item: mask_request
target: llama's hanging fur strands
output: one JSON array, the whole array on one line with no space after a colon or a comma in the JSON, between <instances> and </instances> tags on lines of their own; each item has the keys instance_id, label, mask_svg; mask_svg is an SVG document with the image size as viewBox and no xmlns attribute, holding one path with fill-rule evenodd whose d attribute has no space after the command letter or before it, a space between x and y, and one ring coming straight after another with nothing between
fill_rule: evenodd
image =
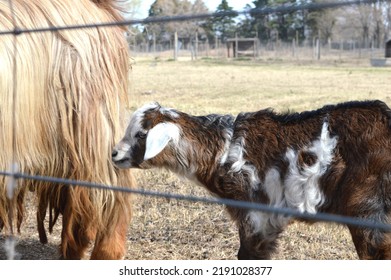
<instances>
[{"instance_id":1,"label":"llama's hanging fur strands","mask_svg":"<svg viewBox=\"0 0 391 280\"><path fill-rule=\"evenodd\" d=\"M134 180L130 172L115 169L111 162L111 149L122 133L124 111L128 103L128 75L130 70L128 49L124 35L124 30L120 27L89 28L51 32L21 34L15 38L11 35L0 36L0 132L0 144L2 148L0 155L0 168L6 171L14 158L20 172L94 182L112 185L133 186ZM53 183L19 180L15 196L18 207L7 202L5 190L5 178L1 178L0 197L0 225L7 230L11 227L7 218L10 208L15 207L15 219L19 228L23 217L23 200L27 189L34 190L38 197L38 226L41 242L48 242L43 224L48 209L50 230L61 213L63 221L61 252L63 258L77 259L82 257L90 241L96 240L91 258L123 258L125 237L130 218L131 208L129 195L107 191L57 185ZM105 0L49 0L13 0L13 12L7 1L0 1L0 30L13 30L15 25L20 28L36 28L54 26L63 26L101 22L111 22L122 19L113 1ZM16 62L16 77L12 74Z\"/></svg>"}]
</instances>

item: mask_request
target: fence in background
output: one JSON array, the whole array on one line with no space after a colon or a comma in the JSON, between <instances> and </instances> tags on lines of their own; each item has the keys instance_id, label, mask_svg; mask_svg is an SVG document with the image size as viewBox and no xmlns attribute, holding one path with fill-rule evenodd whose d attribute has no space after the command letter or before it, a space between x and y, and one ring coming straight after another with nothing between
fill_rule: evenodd
<instances>
[{"instance_id":1,"label":"fence in background","mask_svg":"<svg viewBox=\"0 0 391 280\"><path fill-rule=\"evenodd\" d=\"M178 39L175 43L175 36L173 33L172 40L162 44L152 42L136 43L130 36L128 39L129 46L132 56L137 57L147 56L154 57L162 57L174 60L185 57L194 60L202 58L244 58L267 59L284 59L307 60L340 59L360 59L381 58L385 57L385 47L379 48L371 47L363 47L360 41L350 40L330 41L324 45L317 40L308 40L298 44L294 39L290 42L276 41L262 41L252 38L233 38L224 43L218 38L212 43L206 40L195 40L191 41ZM244 46L241 47L242 42ZM174 46L177 46L176 50Z\"/></svg>"}]
</instances>

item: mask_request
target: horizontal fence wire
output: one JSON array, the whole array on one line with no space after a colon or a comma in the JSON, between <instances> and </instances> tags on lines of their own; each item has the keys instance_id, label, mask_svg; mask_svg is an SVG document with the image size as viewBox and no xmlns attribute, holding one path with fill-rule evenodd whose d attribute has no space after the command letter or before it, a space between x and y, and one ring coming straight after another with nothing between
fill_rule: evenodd
<instances>
[{"instance_id":1,"label":"horizontal fence wire","mask_svg":"<svg viewBox=\"0 0 391 280\"><path fill-rule=\"evenodd\" d=\"M247 15L258 16L281 13L283 14L306 10L311 11L349 6L355 5L372 4L380 2L389 2L389 0L354 0L350 1L342 1L318 3L296 3L278 6L274 7L270 6L266 6L261 8L254 8L241 11L226 11L222 12L206 13L183 15L168 16L160 17L148 17L144 19L135 19L111 22L104 22L78 25L58 26L54 26L30 29L26 29L15 26L13 30L4 30L0 31L0 35L20 35L26 33L49 32L77 29L120 26L137 25L144 25L156 23L164 23L176 21L204 20L210 18L215 18L231 16Z\"/></svg>"},{"instance_id":2,"label":"horizontal fence wire","mask_svg":"<svg viewBox=\"0 0 391 280\"><path fill-rule=\"evenodd\" d=\"M63 185L75 186L120 192L132 194L178 200L185 201L219 205L223 205L231 207L251 210L264 212L273 214L284 215L288 217L295 217L301 219L315 221L331 222L353 226L377 229L389 232L391 231L391 225L362 219L324 213L311 214L306 212L302 212L288 208L277 207L261 203L257 203L220 198L212 198L159 192L146 190L143 188L128 188L124 186L112 186L90 182L73 180L46 176L23 174L25 173L16 173L0 171L0 175L5 176L11 176L17 179L24 179L48 182Z\"/></svg>"},{"instance_id":3,"label":"horizontal fence wire","mask_svg":"<svg viewBox=\"0 0 391 280\"><path fill-rule=\"evenodd\" d=\"M313 214L299 211L288 208L275 207L267 204L238 201L229 199L217 198L200 197L158 192L137 188L128 188L124 186L111 186L90 182L72 180L68 179L26 174L17 172L16 173L15 169L10 172L4 171L0 171L0 176L4 176L11 177L16 180L20 179L42 181L49 182L60 185L76 186L104 190L155 197L185 201L196 202L239 208L279 215L284 215L288 217L293 217L306 220L317 221L330 222L352 226L370 228L388 232L391 231L391 225L362 219L324 213L319 213ZM272 7L268 6L261 8L255 8L242 11L234 11L171 16L163 17L150 17L138 20L128 20L113 22L108 22L94 23L82 25L58 26L54 26L31 29L25 29L14 25L13 30L1 30L0 35L16 35L41 32L54 32L64 30L71 30L85 28L94 28L118 26L141 25L179 21L202 20L220 17L245 15L258 16L281 13L285 14L303 10L311 11L363 4L372 4L380 2L390 2L386 0L382 1L376 0L359 0L355 1L343 1L316 3L297 3Z\"/></svg>"}]
</instances>

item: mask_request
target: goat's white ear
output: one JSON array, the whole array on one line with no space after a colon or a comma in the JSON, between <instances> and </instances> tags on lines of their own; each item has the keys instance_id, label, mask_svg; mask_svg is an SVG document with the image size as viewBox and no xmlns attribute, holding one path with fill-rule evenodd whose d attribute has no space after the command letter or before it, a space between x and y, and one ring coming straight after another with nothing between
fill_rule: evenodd
<instances>
[{"instance_id":1,"label":"goat's white ear","mask_svg":"<svg viewBox=\"0 0 391 280\"><path fill-rule=\"evenodd\" d=\"M144 157L144 161L150 159L154 157L162 151L171 140L177 141L179 137L179 128L175 125L171 123L160 123L154 127L148 132L146 140L146 149Z\"/></svg>"}]
</instances>

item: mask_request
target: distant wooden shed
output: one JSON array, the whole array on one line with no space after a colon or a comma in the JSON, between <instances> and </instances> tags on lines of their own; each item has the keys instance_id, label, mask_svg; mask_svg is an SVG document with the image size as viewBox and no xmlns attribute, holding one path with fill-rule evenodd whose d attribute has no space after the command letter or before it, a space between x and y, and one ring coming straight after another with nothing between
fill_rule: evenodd
<instances>
[{"instance_id":1,"label":"distant wooden shed","mask_svg":"<svg viewBox=\"0 0 391 280\"><path fill-rule=\"evenodd\" d=\"M228 57L232 57L247 56L257 57L259 54L259 40L256 38L230 38L232 39L227 39L227 49Z\"/></svg>"},{"instance_id":2,"label":"distant wooden shed","mask_svg":"<svg viewBox=\"0 0 391 280\"><path fill-rule=\"evenodd\" d=\"M386 42L385 51L385 57L387 58L391 58L391 40L389 40Z\"/></svg>"},{"instance_id":3,"label":"distant wooden shed","mask_svg":"<svg viewBox=\"0 0 391 280\"><path fill-rule=\"evenodd\" d=\"M385 45L385 57L371 57L370 60L371 65L375 67L391 67L391 39L387 41Z\"/></svg>"}]
</instances>

